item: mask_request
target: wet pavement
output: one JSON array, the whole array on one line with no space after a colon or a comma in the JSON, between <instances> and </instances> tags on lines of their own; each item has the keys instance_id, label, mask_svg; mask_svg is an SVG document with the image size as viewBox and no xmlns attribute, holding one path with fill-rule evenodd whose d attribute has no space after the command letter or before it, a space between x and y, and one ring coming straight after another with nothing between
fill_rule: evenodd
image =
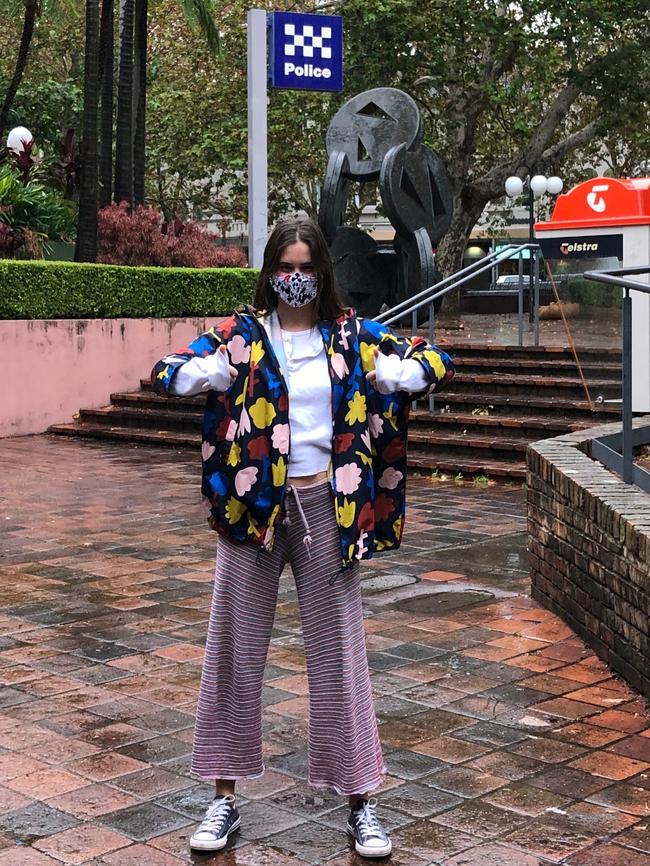
<instances>
[{"instance_id":1,"label":"wet pavement","mask_svg":"<svg viewBox=\"0 0 650 866\"><path fill-rule=\"evenodd\" d=\"M539 321L539 344L548 347L567 347L573 343L576 347L622 350L622 332L621 311L616 308L589 308L583 310L579 317L566 319L566 324L560 319L548 319ZM439 320L436 329L436 340L443 344L447 341L451 346L466 342L489 343L512 346L518 343L519 324L518 315L514 313L494 314L463 313L461 317L462 329L445 327L444 319ZM531 346L535 344L534 332L526 312L524 316L523 346ZM426 328L421 332L426 336Z\"/></svg>"},{"instance_id":2,"label":"wet pavement","mask_svg":"<svg viewBox=\"0 0 650 866\"><path fill-rule=\"evenodd\" d=\"M284 576L264 686L266 775L241 785L242 829L225 852L211 856L188 854L188 835L211 797L211 788L188 773L193 718L211 590L215 537L205 526L198 495L199 457L162 449L136 448L39 436L0 441L0 581L0 866L170 866L207 862L227 866L360 865L344 833L346 809L339 797L305 786L307 690L297 608L290 575ZM412 481L409 518L401 551L368 563L363 570L368 649L388 773L380 799L394 845L393 866L535 866L563 862L575 866L650 866L650 715L644 701L605 668L563 624L529 599L525 555L524 490L519 486L477 486Z\"/></svg>"}]
</instances>

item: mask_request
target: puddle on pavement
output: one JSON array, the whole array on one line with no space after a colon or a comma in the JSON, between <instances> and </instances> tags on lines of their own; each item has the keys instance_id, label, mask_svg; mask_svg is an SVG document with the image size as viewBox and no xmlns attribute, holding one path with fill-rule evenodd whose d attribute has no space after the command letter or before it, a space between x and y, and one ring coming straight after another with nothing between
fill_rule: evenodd
<instances>
[{"instance_id":1,"label":"puddle on pavement","mask_svg":"<svg viewBox=\"0 0 650 866\"><path fill-rule=\"evenodd\" d=\"M529 574L526 552L527 533L521 532L477 542L463 547L449 548L436 551L434 557L435 565L450 571L457 570L471 578L492 579L523 577Z\"/></svg>"},{"instance_id":2,"label":"puddle on pavement","mask_svg":"<svg viewBox=\"0 0 650 866\"><path fill-rule=\"evenodd\" d=\"M428 615L443 615L449 612L470 606L485 603L496 598L492 593L485 591L471 591L451 591L437 592L406 599L395 603L397 609L407 612Z\"/></svg>"}]
</instances>

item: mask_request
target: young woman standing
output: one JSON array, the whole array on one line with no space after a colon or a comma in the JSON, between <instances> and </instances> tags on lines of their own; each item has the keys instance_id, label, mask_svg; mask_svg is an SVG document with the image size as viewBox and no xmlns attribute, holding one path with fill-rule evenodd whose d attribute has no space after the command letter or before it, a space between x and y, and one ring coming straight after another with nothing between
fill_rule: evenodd
<instances>
[{"instance_id":1,"label":"young woman standing","mask_svg":"<svg viewBox=\"0 0 650 866\"><path fill-rule=\"evenodd\" d=\"M405 516L406 432L410 395L437 389L454 375L450 357L420 338L404 338L373 321L358 318L338 299L328 247L316 223L291 218L278 223L267 243L253 308L243 308L178 353L163 358L153 370L154 390L159 394L185 396L208 393L203 426L203 491L212 528L220 532L214 590L198 704L192 763L193 774L216 783L216 796L190 842L194 850L213 851L222 848L241 821L235 804L235 781L263 774L261 723L262 681L282 569L290 562L296 584L302 622L309 689L309 784L333 789L350 800L347 829L362 857L389 855L392 844L378 818L370 793L380 785L385 770L373 706L364 636L358 561L399 545Z\"/></svg>"}]
</instances>

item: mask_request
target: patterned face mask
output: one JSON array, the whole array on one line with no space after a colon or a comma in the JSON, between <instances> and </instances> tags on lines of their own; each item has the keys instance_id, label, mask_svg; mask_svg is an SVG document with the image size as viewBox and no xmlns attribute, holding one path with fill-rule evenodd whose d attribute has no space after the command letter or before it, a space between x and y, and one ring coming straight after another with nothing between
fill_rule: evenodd
<instances>
[{"instance_id":1,"label":"patterned face mask","mask_svg":"<svg viewBox=\"0 0 650 866\"><path fill-rule=\"evenodd\" d=\"M295 272L292 274L269 277L271 287L282 300L291 307L298 308L307 305L316 298L318 287L318 281L317 277L299 272Z\"/></svg>"}]
</instances>

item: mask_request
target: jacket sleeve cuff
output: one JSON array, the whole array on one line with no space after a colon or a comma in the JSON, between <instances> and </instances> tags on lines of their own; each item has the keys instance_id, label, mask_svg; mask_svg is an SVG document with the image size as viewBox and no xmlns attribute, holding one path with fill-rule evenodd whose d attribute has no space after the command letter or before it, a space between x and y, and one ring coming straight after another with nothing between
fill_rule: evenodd
<instances>
[{"instance_id":1,"label":"jacket sleeve cuff","mask_svg":"<svg viewBox=\"0 0 650 866\"><path fill-rule=\"evenodd\" d=\"M387 355L379 354L374 362L377 375L375 386L380 393L387 394L402 391L409 393L421 392L428 388L429 382L424 367L415 359L402 359L396 354Z\"/></svg>"},{"instance_id":2,"label":"jacket sleeve cuff","mask_svg":"<svg viewBox=\"0 0 650 866\"><path fill-rule=\"evenodd\" d=\"M217 351L205 357L194 357L177 368L170 383L170 393L176 396L191 396L205 392L209 390L226 391L230 385L229 360L226 352Z\"/></svg>"}]
</instances>

